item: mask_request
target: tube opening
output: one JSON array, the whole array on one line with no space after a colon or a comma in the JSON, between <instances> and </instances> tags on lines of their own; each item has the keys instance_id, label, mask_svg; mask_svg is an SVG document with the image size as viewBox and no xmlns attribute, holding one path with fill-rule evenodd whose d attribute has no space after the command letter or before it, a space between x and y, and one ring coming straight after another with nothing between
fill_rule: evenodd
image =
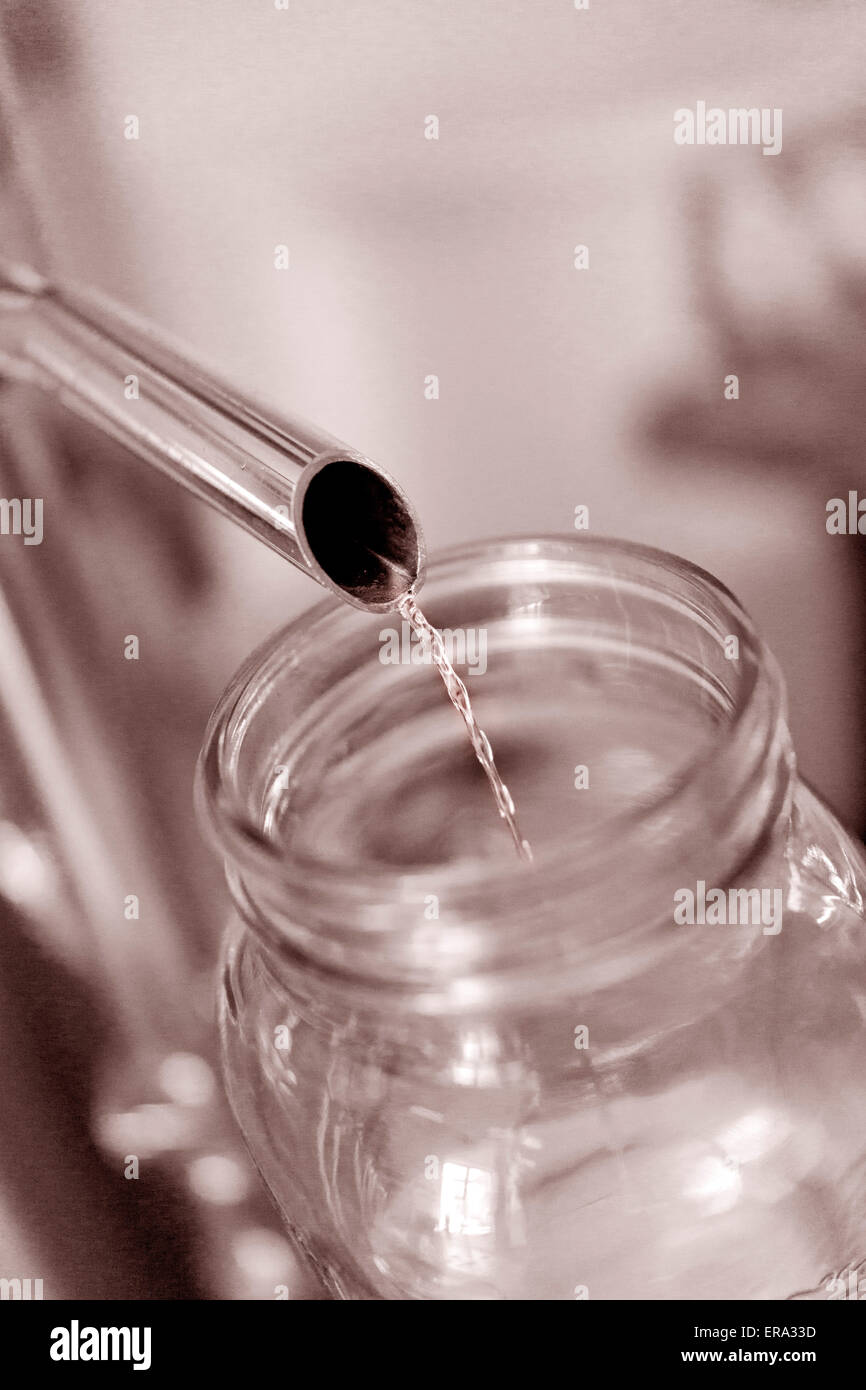
<instances>
[{"instance_id":1,"label":"tube opening","mask_svg":"<svg viewBox=\"0 0 866 1390\"><path fill-rule=\"evenodd\" d=\"M389 479L369 465L347 458L326 462L308 479L301 502L301 530L309 553L333 586L362 608L382 610L392 608L418 581L423 555L418 528L408 503Z\"/></svg>"}]
</instances>

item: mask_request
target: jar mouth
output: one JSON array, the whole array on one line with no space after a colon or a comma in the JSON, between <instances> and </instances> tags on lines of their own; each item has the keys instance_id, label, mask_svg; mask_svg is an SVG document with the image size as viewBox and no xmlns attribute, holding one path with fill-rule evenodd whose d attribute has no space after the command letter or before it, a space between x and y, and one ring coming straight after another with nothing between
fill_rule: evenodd
<instances>
[{"instance_id":1,"label":"jar mouth","mask_svg":"<svg viewBox=\"0 0 866 1390\"><path fill-rule=\"evenodd\" d=\"M616 603L622 608L622 638L631 641L629 602L655 606L664 621L695 625L697 663L714 664L718 699L727 705L725 716L704 743L653 793L604 817L576 838L570 829L533 845L534 863L460 860L435 865L439 894L462 909L494 896L511 911L526 911L538 897L540 880L546 894L577 891L610 876L617 857L643 827L666 824L672 816L702 811L714 786L724 788L717 812L749 795L775 746L780 764L787 762L776 732L784 713L784 689L776 664L735 597L718 580L689 561L643 545L594 537L515 537L453 547L431 562L421 604L441 591L446 612L448 585L512 587L517 615L526 609L525 596L534 594L543 609L545 591L561 582ZM297 702L326 687L331 675L346 674L339 657L342 639L366 618L339 602L329 599L273 635L243 664L216 706L206 734L196 776L196 804L208 837L238 875L267 879L273 888L348 904L357 913L381 903L416 897L430 880L430 866L393 868L356 862L342 863L307 846L289 851L266 832L258 795L252 788L247 744L286 668L314 673L299 683ZM731 852L744 852L753 827L738 839ZM726 642L738 653L734 659L721 654ZM371 628L371 659L375 659L375 638ZM430 612L436 622L438 599ZM777 814L779 796L770 798Z\"/></svg>"}]
</instances>

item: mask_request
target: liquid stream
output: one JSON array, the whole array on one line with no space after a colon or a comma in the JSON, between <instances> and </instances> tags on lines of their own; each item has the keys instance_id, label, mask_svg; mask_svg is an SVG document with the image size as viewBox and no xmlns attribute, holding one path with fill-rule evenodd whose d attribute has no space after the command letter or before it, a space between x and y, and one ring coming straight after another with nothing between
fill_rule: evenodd
<instances>
[{"instance_id":1,"label":"liquid stream","mask_svg":"<svg viewBox=\"0 0 866 1390\"><path fill-rule=\"evenodd\" d=\"M527 864L533 860L531 846L521 833L513 799L496 766L490 742L475 717L467 687L449 660L441 634L428 620L421 610L412 594L407 594L399 601L398 609L424 647L430 651L432 661L445 686L451 702L465 723L472 747L490 785L497 808L511 835L519 855Z\"/></svg>"}]
</instances>

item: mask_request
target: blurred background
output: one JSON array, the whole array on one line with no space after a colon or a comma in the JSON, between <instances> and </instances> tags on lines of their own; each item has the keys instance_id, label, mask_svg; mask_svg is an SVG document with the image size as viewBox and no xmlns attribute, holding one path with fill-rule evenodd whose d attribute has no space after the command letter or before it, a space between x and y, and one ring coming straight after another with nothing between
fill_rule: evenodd
<instances>
[{"instance_id":1,"label":"blurred background","mask_svg":"<svg viewBox=\"0 0 866 1390\"><path fill-rule=\"evenodd\" d=\"M240 387L318 422L394 472L419 508L430 548L503 533L572 532L576 506L589 507L590 530L670 549L716 573L745 603L782 665L788 684L793 732L804 774L857 833L864 832L864 570L861 538L826 534L826 500L866 486L862 445L866 349L866 15L856 0L730 0L723 6L686 0L589 0L328 0L0 0L0 253L106 292L182 341ZM237 665L268 632L321 597L310 581L31 389L8 383L0 391L0 493L44 499L44 543L0 536L0 1090L0 1277L42 1278L45 1297L303 1297L308 1292L220 1100L213 1027L214 962L226 911L220 867L200 843L191 805L192 772L209 711ZM770 159L755 147L676 147L672 113L696 104L783 109L783 153ZM739 400L724 399L727 375L739 377ZM129 634L139 637L139 660L123 656Z\"/></svg>"}]
</instances>

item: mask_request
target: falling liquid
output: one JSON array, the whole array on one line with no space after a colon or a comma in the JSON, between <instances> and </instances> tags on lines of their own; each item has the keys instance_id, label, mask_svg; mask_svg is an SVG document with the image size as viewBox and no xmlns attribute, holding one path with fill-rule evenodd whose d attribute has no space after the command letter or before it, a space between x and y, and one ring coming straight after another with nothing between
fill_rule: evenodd
<instances>
[{"instance_id":1,"label":"falling liquid","mask_svg":"<svg viewBox=\"0 0 866 1390\"><path fill-rule=\"evenodd\" d=\"M474 752L488 780L500 815L507 825L519 855L525 862L532 862L533 857L530 845L520 832L514 802L497 769L489 740L475 717L467 688L449 660L441 634L425 617L412 594L407 594L399 601L398 609L425 648L429 649L432 661L442 680L452 703L465 723Z\"/></svg>"}]
</instances>

